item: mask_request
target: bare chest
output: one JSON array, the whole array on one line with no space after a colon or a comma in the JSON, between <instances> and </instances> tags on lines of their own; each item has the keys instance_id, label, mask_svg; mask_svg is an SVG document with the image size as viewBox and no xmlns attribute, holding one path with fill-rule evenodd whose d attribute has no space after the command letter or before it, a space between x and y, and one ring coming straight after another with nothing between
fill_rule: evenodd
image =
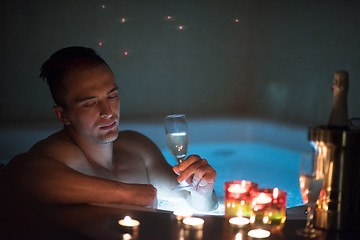
<instances>
[{"instance_id":1,"label":"bare chest","mask_svg":"<svg viewBox=\"0 0 360 240\"><path fill-rule=\"evenodd\" d=\"M90 159L85 158L81 161L79 161L76 165L70 166L74 169L88 175L121 182L128 183L133 183L146 184L149 182L148 179L147 170L145 164L139 156L125 152L118 152L114 153L113 157L112 168L106 168L95 162Z\"/></svg>"}]
</instances>

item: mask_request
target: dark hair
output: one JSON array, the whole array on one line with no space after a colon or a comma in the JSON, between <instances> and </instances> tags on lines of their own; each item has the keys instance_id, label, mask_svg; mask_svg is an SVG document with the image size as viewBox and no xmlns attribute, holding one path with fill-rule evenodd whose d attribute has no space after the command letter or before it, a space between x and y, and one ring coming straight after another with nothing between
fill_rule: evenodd
<instances>
[{"instance_id":1,"label":"dark hair","mask_svg":"<svg viewBox=\"0 0 360 240\"><path fill-rule=\"evenodd\" d=\"M49 86L49 88L55 103L60 106L65 106L65 102L63 97L66 90L63 81L64 77L72 71L88 69L101 64L107 64L93 49L84 47L76 46L70 47L64 48L52 54L48 60L44 62L41 68L40 76Z\"/></svg>"}]
</instances>

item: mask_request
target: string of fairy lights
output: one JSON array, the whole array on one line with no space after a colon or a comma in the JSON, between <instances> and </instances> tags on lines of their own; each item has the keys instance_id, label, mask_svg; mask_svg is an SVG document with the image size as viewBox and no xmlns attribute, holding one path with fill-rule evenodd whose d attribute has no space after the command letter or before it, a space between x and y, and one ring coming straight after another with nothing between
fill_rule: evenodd
<instances>
[{"instance_id":1,"label":"string of fairy lights","mask_svg":"<svg viewBox=\"0 0 360 240\"><path fill-rule=\"evenodd\" d=\"M174 16L170 15L166 15L166 16L161 17L170 23L175 24L176 24L175 30L176 28L178 31L182 31L186 30L186 26L185 26L182 24L177 23L177 22ZM128 19L125 17L121 17L120 19L120 23L123 24L124 24L128 23ZM127 56L129 55L129 51L127 50L122 50L122 55ZM232 19L233 23L239 23L239 18L235 17L233 18ZM107 7L107 5L102 3L99 3L102 5L100 5L102 9L106 9ZM98 44L99 47L101 47L105 44L104 43L103 41L99 41Z\"/></svg>"}]
</instances>

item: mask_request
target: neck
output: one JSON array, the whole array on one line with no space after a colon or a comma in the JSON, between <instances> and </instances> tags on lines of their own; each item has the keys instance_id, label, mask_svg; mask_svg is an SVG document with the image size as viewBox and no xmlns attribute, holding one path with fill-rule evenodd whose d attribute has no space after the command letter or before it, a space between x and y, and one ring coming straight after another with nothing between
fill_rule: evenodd
<instances>
[{"instance_id":1,"label":"neck","mask_svg":"<svg viewBox=\"0 0 360 240\"><path fill-rule=\"evenodd\" d=\"M76 134L70 127L65 127L63 131L64 131L65 135L68 136L73 143L80 148L83 153L86 157L88 161L100 166L110 171L112 170L113 143L112 141L107 143L98 143L94 141L92 141Z\"/></svg>"}]
</instances>

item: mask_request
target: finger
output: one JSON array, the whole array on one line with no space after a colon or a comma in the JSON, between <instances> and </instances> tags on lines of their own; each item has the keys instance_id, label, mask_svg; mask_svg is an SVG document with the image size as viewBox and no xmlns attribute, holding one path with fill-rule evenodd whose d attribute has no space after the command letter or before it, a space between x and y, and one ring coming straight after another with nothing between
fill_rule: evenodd
<instances>
[{"instance_id":1,"label":"finger","mask_svg":"<svg viewBox=\"0 0 360 240\"><path fill-rule=\"evenodd\" d=\"M178 177L179 181L183 181L186 180L186 181L194 186L197 186L204 176L207 175L207 177L203 180L205 181L214 182L217 174L215 170L208 164L206 160L202 161L199 161L193 164L187 169ZM201 184L204 185L209 184L205 182Z\"/></svg>"},{"instance_id":2,"label":"finger","mask_svg":"<svg viewBox=\"0 0 360 240\"><path fill-rule=\"evenodd\" d=\"M197 170L199 169L203 166L209 166L211 169L210 165L208 165L206 160L204 159L197 161L188 166L186 169L182 169L180 166L180 170L182 170L180 176L179 176L181 181L182 181L194 175L196 171L199 171L199 173L200 175L202 171L200 170L201 171Z\"/></svg>"},{"instance_id":3,"label":"finger","mask_svg":"<svg viewBox=\"0 0 360 240\"><path fill-rule=\"evenodd\" d=\"M209 165L205 165L197 169L193 177L193 185L195 186L199 185L200 186L204 186L210 183L211 183L215 182L216 176L217 175L215 170Z\"/></svg>"},{"instance_id":4,"label":"finger","mask_svg":"<svg viewBox=\"0 0 360 240\"><path fill-rule=\"evenodd\" d=\"M180 170L178 165L174 165L176 166L173 166L173 170L178 176L180 174Z\"/></svg>"},{"instance_id":5,"label":"finger","mask_svg":"<svg viewBox=\"0 0 360 240\"><path fill-rule=\"evenodd\" d=\"M201 160L200 156L196 155L191 155L185 159L186 160L182 162L179 167L180 167L180 171L183 171L191 165L196 162L200 160Z\"/></svg>"},{"instance_id":6,"label":"finger","mask_svg":"<svg viewBox=\"0 0 360 240\"><path fill-rule=\"evenodd\" d=\"M201 187L208 185L214 185L215 183L216 177L216 173L211 173L213 174L208 174L204 175L200 181L199 180L198 186Z\"/></svg>"}]
</instances>

